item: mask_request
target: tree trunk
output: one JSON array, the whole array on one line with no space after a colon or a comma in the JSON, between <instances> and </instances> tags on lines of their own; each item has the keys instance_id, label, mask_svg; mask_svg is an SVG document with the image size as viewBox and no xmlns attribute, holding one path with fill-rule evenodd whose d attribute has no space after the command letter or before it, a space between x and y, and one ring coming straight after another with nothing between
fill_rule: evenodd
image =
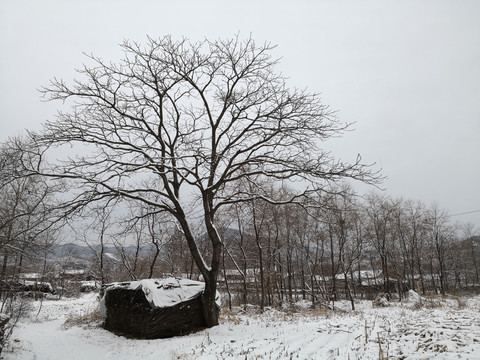
<instances>
[{"instance_id":1,"label":"tree trunk","mask_svg":"<svg viewBox=\"0 0 480 360\"><path fill-rule=\"evenodd\" d=\"M202 311L206 326L209 327L217 326L219 323L219 308L216 304L215 300L216 298L217 284L216 280L218 275L210 271L210 276L204 279L205 281L205 289L203 293L201 298L202 302Z\"/></svg>"},{"instance_id":2,"label":"tree trunk","mask_svg":"<svg viewBox=\"0 0 480 360\"><path fill-rule=\"evenodd\" d=\"M264 270L263 257L263 253L261 245L257 239L257 243L259 258L259 266L260 276L261 294L260 303L261 309L263 312L265 305L265 287Z\"/></svg>"},{"instance_id":3,"label":"tree trunk","mask_svg":"<svg viewBox=\"0 0 480 360\"><path fill-rule=\"evenodd\" d=\"M417 259L416 261L419 277L420 281L421 291L422 295L425 295L426 293L425 283L423 271L422 266L421 259L419 255L417 255Z\"/></svg>"},{"instance_id":4,"label":"tree trunk","mask_svg":"<svg viewBox=\"0 0 480 360\"><path fill-rule=\"evenodd\" d=\"M212 224L210 224L207 228L212 244L212 257L210 270L201 269L205 282L205 289L202 298L202 305L204 319L207 327L212 327L219 324L219 311L220 309L215 302L217 290L217 280L220 264L222 249L222 244L217 233ZM203 258L201 264L204 265ZM200 267L198 263L196 265Z\"/></svg>"},{"instance_id":5,"label":"tree trunk","mask_svg":"<svg viewBox=\"0 0 480 360\"><path fill-rule=\"evenodd\" d=\"M226 289L228 296L228 302L229 310L232 310L231 292L229 286L227 273L225 265L225 248L224 246L222 253L222 264L224 280Z\"/></svg>"},{"instance_id":6,"label":"tree trunk","mask_svg":"<svg viewBox=\"0 0 480 360\"><path fill-rule=\"evenodd\" d=\"M206 219L205 222L209 238L212 244L212 258L210 267L208 267L203 258L198 247L185 216L182 212L178 211L177 218L183 231L186 240L194 261L202 275L205 283L205 289L201 299L202 301L202 310L206 327L212 327L219 324L219 309L215 302L217 287L217 278L219 270L222 250L222 243L218 234L212 222Z\"/></svg>"},{"instance_id":7,"label":"tree trunk","mask_svg":"<svg viewBox=\"0 0 480 360\"><path fill-rule=\"evenodd\" d=\"M333 237L332 230L333 229L329 228L330 247L330 251L331 271L331 277L332 281L331 288L331 299L334 303L337 298L336 281L335 257L334 250Z\"/></svg>"},{"instance_id":8,"label":"tree trunk","mask_svg":"<svg viewBox=\"0 0 480 360\"><path fill-rule=\"evenodd\" d=\"M154 243L155 247L155 252L152 260L149 267L149 274L148 278L150 279L153 277L155 265L160 252L160 249L157 243Z\"/></svg>"},{"instance_id":9,"label":"tree trunk","mask_svg":"<svg viewBox=\"0 0 480 360\"><path fill-rule=\"evenodd\" d=\"M212 242L213 251L211 263L211 269L207 273L206 277L204 273L205 285L205 289L202 297L203 309L203 313L207 328L219 325L219 308L215 302L217 289L217 279L219 270L222 248L222 244L217 235L209 235Z\"/></svg>"},{"instance_id":10,"label":"tree trunk","mask_svg":"<svg viewBox=\"0 0 480 360\"><path fill-rule=\"evenodd\" d=\"M351 308L353 312L355 309L355 304L350 285L348 278L348 272L344 272L345 284L345 291L346 289L347 296L351 304Z\"/></svg>"},{"instance_id":11,"label":"tree trunk","mask_svg":"<svg viewBox=\"0 0 480 360\"><path fill-rule=\"evenodd\" d=\"M479 284L480 286L480 277L478 268L476 260L476 257L473 251L472 250L472 255L474 264L475 272L475 276L477 284Z\"/></svg>"},{"instance_id":12,"label":"tree trunk","mask_svg":"<svg viewBox=\"0 0 480 360\"><path fill-rule=\"evenodd\" d=\"M247 284L248 276L247 261L246 254L243 248L242 246L241 249L243 257L243 293L242 295L243 303L246 309L247 301L247 293L248 295Z\"/></svg>"}]
</instances>

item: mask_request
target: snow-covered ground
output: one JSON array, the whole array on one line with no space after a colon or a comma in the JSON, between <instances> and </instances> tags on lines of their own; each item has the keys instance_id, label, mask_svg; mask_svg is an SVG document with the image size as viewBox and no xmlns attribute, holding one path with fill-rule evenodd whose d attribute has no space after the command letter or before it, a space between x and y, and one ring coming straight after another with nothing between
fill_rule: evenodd
<instances>
[{"instance_id":1,"label":"snow-covered ground","mask_svg":"<svg viewBox=\"0 0 480 360\"><path fill-rule=\"evenodd\" d=\"M246 314L229 313L224 315L219 326L182 337L153 340L138 340L117 336L101 328L98 324L98 320L89 315L97 310L98 302L95 294L86 294L79 298L59 301L45 300L39 313L40 302L34 303L30 318L20 321L3 356L6 360L21 359L90 359L225 359L431 359L480 359L480 297L436 300L424 299L420 307L414 299L404 303L394 303L384 308L374 308L369 301L359 302L355 312L347 310L348 304L340 304L345 310L327 312L318 310L279 311L269 310L260 315L253 312Z\"/></svg>"}]
</instances>

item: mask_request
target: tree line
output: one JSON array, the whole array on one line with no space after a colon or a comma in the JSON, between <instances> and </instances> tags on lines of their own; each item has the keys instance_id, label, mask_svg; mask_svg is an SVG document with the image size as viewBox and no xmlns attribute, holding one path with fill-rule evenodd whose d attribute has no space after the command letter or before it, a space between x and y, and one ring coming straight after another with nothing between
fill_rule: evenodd
<instances>
[{"instance_id":1,"label":"tree line","mask_svg":"<svg viewBox=\"0 0 480 360\"><path fill-rule=\"evenodd\" d=\"M479 290L479 241L471 225L454 223L448 213L435 204L427 205L419 201L394 199L379 191L360 196L349 186L344 186L317 193L314 206L298 203L286 203L280 206L261 199L231 205L218 215L217 228L223 240L218 283L228 304L258 303L261 308L306 299L315 304L327 304L338 299L350 299L353 308L355 298L373 296L379 292L402 297L409 288L421 293L447 293ZM173 219L164 213L155 213L155 207L130 201L122 204L121 213L113 207L96 207L84 212L81 223L65 228L65 217L58 213L58 199L54 201L54 195L60 189L49 187L43 178L18 176L4 181L0 210L2 214L1 235L2 257L1 282L28 270L54 275L62 264L51 264L46 257L66 232L72 241L89 245L94 255L91 261L95 277L102 283L150 278L167 274L197 278L202 276L191 256L180 229ZM200 224L194 229L201 255L209 262L212 255L207 236ZM288 187L275 188L272 183L271 189L279 199L291 197ZM116 248L116 257L113 261L105 252L107 246Z\"/></svg>"},{"instance_id":2,"label":"tree line","mask_svg":"<svg viewBox=\"0 0 480 360\"><path fill-rule=\"evenodd\" d=\"M223 241L218 284L224 294L226 306L256 304L263 308L267 306L279 306L301 300L308 300L315 306L331 306L338 299L348 299L354 309L356 299L376 297L380 292L401 300L411 288L421 294L477 293L480 288L479 267L480 237L476 236L472 225L454 223L448 213L435 204L427 205L419 201L392 198L379 191L360 196L347 185L318 195L317 204L324 204L314 208L297 204L274 205L262 200L233 205L220 215L217 225ZM100 261L96 262L98 271L108 272L109 281L132 280L169 274L197 279L201 279L201 275L188 253L181 233L174 223L145 209L135 211L138 217L132 218L123 231L109 234L109 243L118 249L119 260L108 269L101 269ZM199 247L206 260L212 256L208 244L208 238L198 226ZM279 194L289 190L271 188Z\"/></svg>"}]
</instances>

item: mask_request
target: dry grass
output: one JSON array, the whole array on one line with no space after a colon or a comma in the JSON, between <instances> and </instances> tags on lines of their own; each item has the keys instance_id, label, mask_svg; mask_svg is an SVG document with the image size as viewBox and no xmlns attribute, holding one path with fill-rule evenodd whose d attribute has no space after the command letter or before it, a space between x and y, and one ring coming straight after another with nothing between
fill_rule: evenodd
<instances>
[{"instance_id":1,"label":"dry grass","mask_svg":"<svg viewBox=\"0 0 480 360\"><path fill-rule=\"evenodd\" d=\"M92 311L88 313L80 315L70 315L66 320L62 326L66 329L76 326L88 328L89 327L94 327L101 326L104 320L104 318L99 308L97 308Z\"/></svg>"},{"instance_id":2,"label":"dry grass","mask_svg":"<svg viewBox=\"0 0 480 360\"><path fill-rule=\"evenodd\" d=\"M465 309L467 306L467 300L464 298L458 296L454 298L457 302L457 305L459 310Z\"/></svg>"},{"instance_id":3,"label":"dry grass","mask_svg":"<svg viewBox=\"0 0 480 360\"><path fill-rule=\"evenodd\" d=\"M221 319L226 322L232 323L235 325L237 325L241 323L241 319L238 316L238 312L236 312L227 308L223 308L221 314Z\"/></svg>"},{"instance_id":4,"label":"dry grass","mask_svg":"<svg viewBox=\"0 0 480 360\"><path fill-rule=\"evenodd\" d=\"M426 296L421 298L421 302L420 300L419 302L414 304L413 308L414 310L418 310L423 308L430 309L440 308L444 307L445 304L444 299L438 296L434 295L429 295L431 296Z\"/></svg>"}]
</instances>

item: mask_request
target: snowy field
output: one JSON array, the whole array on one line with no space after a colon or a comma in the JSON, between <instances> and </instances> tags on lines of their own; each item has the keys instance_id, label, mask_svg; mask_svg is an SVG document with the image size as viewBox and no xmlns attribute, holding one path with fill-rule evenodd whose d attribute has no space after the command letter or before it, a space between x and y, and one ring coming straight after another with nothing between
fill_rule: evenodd
<instances>
[{"instance_id":1,"label":"snowy field","mask_svg":"<svg viewBox=\"0 0 480 360\"><path fill-rule=\"evenodd\" d=\"M422 299L420 305L415 297L404 303L394 303L384 308L374 308L371 301L358 302L356 311L314 311L297 305L297 310L281 312L271 309L260 315L253 312L247 314L229 313L222 316L221 325L186 336L154 340L134 340L115 335L101 328L97 317L90 315L98 312L98 302L95 294L87 294L77 299L44 301L39 312L40 302L33 302L29 318L20 321L3 356L6 360L21 359L59 359L167 359L422 359L480 359L480 297L437 299ZM340 303L341 307L348 309L348 304Z\"/></svg>"}]
</instances>

